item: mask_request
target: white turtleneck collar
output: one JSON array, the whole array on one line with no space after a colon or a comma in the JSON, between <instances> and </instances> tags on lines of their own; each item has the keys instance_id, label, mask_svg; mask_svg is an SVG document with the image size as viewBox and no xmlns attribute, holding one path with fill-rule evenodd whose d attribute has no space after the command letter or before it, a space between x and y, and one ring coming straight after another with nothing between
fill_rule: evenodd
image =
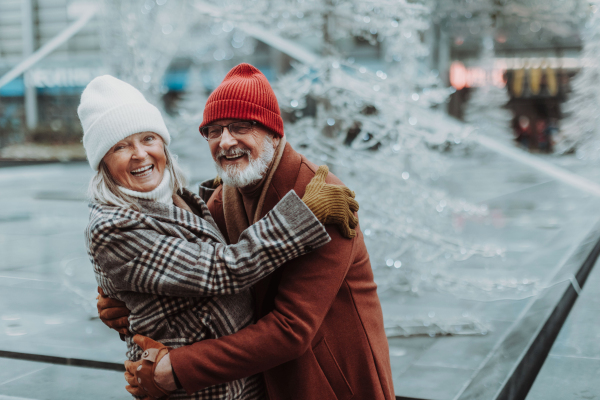
<instances>
[{"instance_id":1,"label":"white turtleneck collar","mask_svg":"<svg viewBox=\"0 0 600 400\"><path fill-rule=\"evenodd\" d=\"M170 174L168 169L165 169L161 183L157 187L151 191L147 192L141 192L135 191L119 186L120 190L127 195L138 198L155 201L168 205L173 205L173 198L172 200L173 193L173 186L171 180Z\"/></svg>"}]
</instances>

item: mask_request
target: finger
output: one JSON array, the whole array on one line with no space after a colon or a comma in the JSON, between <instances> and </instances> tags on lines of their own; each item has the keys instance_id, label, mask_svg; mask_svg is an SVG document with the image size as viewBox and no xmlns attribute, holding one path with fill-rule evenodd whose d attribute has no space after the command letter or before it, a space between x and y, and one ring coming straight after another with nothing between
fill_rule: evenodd
<instances>
[{"instance_id":1,"label":"finger","mask_svg":"<svg viewBox=\"0 0 600 400\"><path fill-rule=\"evenodd\" d=\"M118 332L123 335L130 336L131 334L127 328L120 328L122 329L118 329Z\"/></svg>"},{"instance_id":2,"label":"finger","mask_svg":"<svg viewBox=\"0 0 600 400\"><path fill-rule=\"evenodd\" d=\"M349 213L348 222L349 228L355 229L358 224L358 218L351 212Z\"/></svg>"},{"instance_id":3,"label":"finger","mask_svg":"<svg viewBox=\"0 0 600 400\"><path fill-rule=\"evenodd\" d=\"M102 309L99 313L100 318L108 320L113 320L129 316L130 312L126 307L111 307L113 308L108 308Z\"/></svg>"},{"instance_id":4,"label":"finger","mask_svg":"<svg viewBox=\"0 0 600 400\"><path fill-rule=\"evenodd\" d=\"M136 387L129 385L128 385L125 387L128 392L135 396L144 397L148 396L147 395L145 391L141 388L136 386Z\"/></svg>"},{"instance_id":5,"label":"finger","mask_svg":"<svg viewBox=\"0 0 600 400\"><path fill-rule=\"evenodd\" d=\"M353 230L345 223L343 223L338 225L340 230L341 235L346 238L353 238Z\"/></svg>"},{"instance_id":6,"label":"finger","mask_svg":"<svg viewBox=\"0 0 600 400\"><path fill-rule=\"evenodd\" d=\"M102 288L98 286L98 292L101 297L107 297L104 293L104 292Z\"/></svg>"},{"instance_id":7,"label":"finger","mask_svg":"<svg viewBox=\"0 0 600 400\"><path fill-rule=\"evenodd\" d=\"M118 331L122 329L128 329L129 325L128 319L127 317L123 317L115 320L103 320L103 324L104 323L110 328Z\"/></svg>"},{"instance_id":8,"label":"finger","mask_svg":"<svg viewBox=\"0 0 600 400\"><path fill-rule=\"evenodd\" d=\"M349 208L353 213L358 211L359 209L359 203L354 199L352 199L348 198L347 200Z\"/></svg>"},{"instance_id":9,"label":"finger","mask_svg":"<svg viewBox=\"0 0 600 400\"><path fill-rule=\"evenodd\" d=\"M318 193L325 184L325 179L328 173L328 167L324 165L319 167L315 175L311 180L306 187L305 192L305 196Z\"/></svg>"},{"instance_id":10,"label":"finger","mask_svg":"<svg viewBox=\"0 0 600 400\"><path fill-rule=\"evenodd\" d=\"M137 334L133 337L133 341L144 350L148 349L149 348L160 348L165 347L165 346L158 342L148 337L141 335Z\"/></svg>"},{"instance_id":11,"label":"finger","mask_svg":"<svg viewBox=\"0 0 600 400\"><path fill-rule=\"evenodd\" d=\"M314 188L323 186L325 183L325 179L327 176L329 171L327 165L323 165L318 168L318 169L314 176L311 180L307 186L307 190L310 186L310 188Z\"/></svg>"},{"instance_id":12,"label":"finger","mask_svg":"<svg viewBox=\"0 0 600 400\"><path fill-rule=\"evenodd\" d=\"M352 198L355 198L355 192L351 190L347 187L343 186L342 189L345 195Z\"/></svg>"},{"instance_id":13,"label":"finger","mask_svg":"<svg viewBox=\"0 0 600 400\"><path fill-rule=\"evenodd\" d=\"M355 230L350 228L348 225L344 225L344 230L343 235L345 238L350 239L354 238L356 236L356 232Z\"/></svg>"},{"instance_id":14,"label":"finger","mask_svg":"<svg viewBox=\"0 0 600 400\"><path fill-rule=\"evenodd\" d=\"M103 297L101 296L97 303L98 308L103 309L117 307L125 307L126 305L125 303L119 300L108 297Z\"/></svg>"},{"instance_id":15,"label":"finger","mask_svg":"<svg viewBox=\"0 0 600 400\"><path fill-rule=\"evenodd\" d=\"M128 373L135 376L135 374L139 365L141 365L141 361L133 362L129 360L126 360L124 363L125 368L127 373Z\"/></svg>"},{"instance_id":16,"label":"finger","mask_svg":"<svg viewBox=\"0 0 600 400\"><path fill-rule=\"evenodd\" d=\"M138 386L137 381L135 378L136 377L127 371L124 373L125 379L129 385L134 386Z\"/></svg>"},{"instance_id":17,"label":"finger","mask_svg":"<svg viewBox=\"0 0 600 400\"><path fill-rule=\"evenodd\" d=\"M313 180L316 180L316 182L320 182L324 183L327 176L329 172L327 165L320 165L314 177L313 176Z\"/></svg>"}]
</instances>

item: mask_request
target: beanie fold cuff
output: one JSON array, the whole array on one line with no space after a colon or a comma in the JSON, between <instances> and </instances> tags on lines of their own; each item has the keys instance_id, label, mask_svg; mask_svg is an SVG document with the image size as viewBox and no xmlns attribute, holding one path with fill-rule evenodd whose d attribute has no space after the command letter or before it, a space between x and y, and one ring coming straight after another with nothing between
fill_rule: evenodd
<instances>
[{"instance_id":1,"label":"beanie fold cuff","mask_svg":"<svg viewBox=\"0 0 600 400\"><path fill-rule=\"evenodd\" d=\"M206 107L204 111L204 119L200 127L206 126L217 120L226 119L234 119L253 120L268 128L281 137L284 137L284 132L283 121L280 115L257 104L242 100L233 100L219 100L210 102Z\"/></svg>"}]
</instances>

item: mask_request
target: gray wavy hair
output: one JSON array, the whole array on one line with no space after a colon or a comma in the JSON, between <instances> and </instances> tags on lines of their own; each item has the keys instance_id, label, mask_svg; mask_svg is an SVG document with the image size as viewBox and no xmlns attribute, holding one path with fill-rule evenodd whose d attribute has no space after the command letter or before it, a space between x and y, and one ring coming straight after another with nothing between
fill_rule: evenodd
<instances>
[{"instance_id":1,"label":"gray wavy hair","mask_svg":"<svg viewBox=\"0 0 600 400\"><path fill-rule=\"evenodd\" d=\"M91 180L88 189L88 197L89 201L100 204L128 208L139 211L140 209L137 199L124 193L119 189L119 185L110 173L106 163L102 160L99 165L97 173ZM166 169L171 173L171 185L174 194L181 190L186 186L186 180L184 174L177 162L177 157L170 154L167 146L164 147L166 158Z\"/></svg>"}]
</instances>

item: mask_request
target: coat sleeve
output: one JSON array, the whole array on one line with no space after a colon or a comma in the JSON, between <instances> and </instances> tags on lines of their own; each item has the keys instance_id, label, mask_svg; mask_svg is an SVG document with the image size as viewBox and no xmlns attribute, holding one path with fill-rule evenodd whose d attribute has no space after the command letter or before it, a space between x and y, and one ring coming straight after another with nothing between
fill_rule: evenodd
<instances>
[{"instance_id":1,"label":"coat sleeve","mask_svg":"<svg viewBox=\"0 0 600 400\"><path fill-rule=\"evenodd\" d=\"M92 244L90 252L95 263L108 278L111 284L105 285L117 291L131 291L181 297L200 297L235 293L247 288L286 262L323 245L330 240L325 229L294 192L287 196L264 218L243 232L237 244L227 245L217 242L190 241L183 238L153 229L139 221L125 218L106 220L102 219L88 230L88 243Z\"/></svg>"},{"instance_id":2,"label":"coat sleeve","mask_svg":"<svg viewBox=\"0 0 600 400\"><path fill-rule=\"evenodd\" d=\"M330 243L316 251L290 261L281 271L281 277L273 311L262 318L255 324L247 327L234 334L216 339L205 340L173 350L170 354L173 369L188 394L219 383L235 380L264 371L299 357L310 348L311 343L335 299L355 256L357 240L362 240L361 234L351 240L343 239L335 227L327 226L327 230L332 239Z\"/></svg>"}]
</instances>

